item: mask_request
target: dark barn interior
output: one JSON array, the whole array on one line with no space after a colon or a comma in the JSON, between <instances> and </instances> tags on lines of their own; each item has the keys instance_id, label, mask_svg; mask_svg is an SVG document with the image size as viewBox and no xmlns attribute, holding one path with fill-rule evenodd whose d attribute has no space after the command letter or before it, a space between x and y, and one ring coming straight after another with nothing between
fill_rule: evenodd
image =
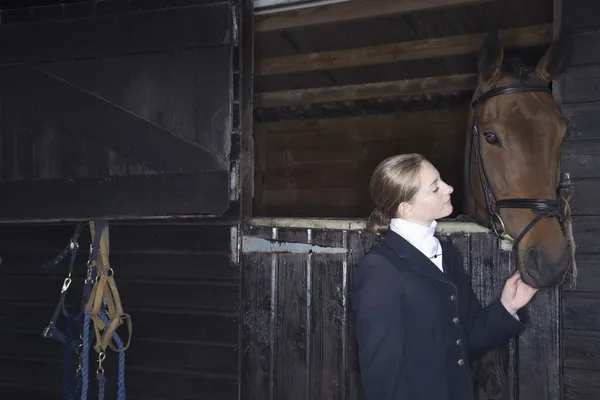
<instances>
[{"instance_id":1,"label":"dark barn interior","mask_svg":"<svg viewBox=\"0 0 600 400\"><path fill-rule=\"evenodd\" d=\"M16 63L31 63L69 83L56 88L37 75L0 75L1 194L0 205L0 397L8 399L59 399L62 391L64 354L58 342L41 337L58 299L67 266L44 271L39 267L67 245L77 219L86 220L88 207L98 216L117 215L111 222L111 256L124 306L133 319L132 345L127 351L127 396L131 399L306 399L298 391L259 393L247 389L262 379L248 364L268 364L263 355L245 351L249 303L265 302L261 275L244 275L244 262L271 262L256 256L236 258L240 220L249 217L290 217L364 219L372 211L366 188L371 171L383 158L396 153L420 152L430 159L454 188L455 215L460 213L462 168L468 106L476 81L477 50L486 31L498 29L508 57L520 57L526 66L533 66L551 44L556 28L577 29L575 56L567 73L558 83L563 108L572 128L564 147L563 170L572 174L575 239L578 245L578 286L561 290L561 319L539 337L560 336L560 379L551 400L600 399L600 321L595 310L600 306L599 247L595 238L600 212L594 200L598 190L600 43L600 21L593 0L454 0L424 0L411 11L394 13L381 10L359 18L319 23L309 11L257 14L251 31L248 24L251 1L223 0L0 0L0 44L8 49L0 58L0 71L9 71ZM360 398L334 388L339 378L325 360L315 376L302 377L314 387L310 399ZM90 236L85 228L67 304L78 308ZM107 398L116 398L117 356L111 352L107 360ZM14 106L8 100L27 80L34 94ZM324 286L312 301L333 303L338 286ZM120 111L78 96L63 86L82 88ZM292 388L300 385L292 372L271 385ZM311 239L324 246L343 239L336 232ZM295 293L283 291L286 310L296 310ZM229 5L236 4L241 27L228 20ZM312 243L310 238L281 229L282 237ZM316 276L316 280L343 279L338 270ZM288 346L302 341L292 332L282 331ZM338 14L353 8L342 3L328 6ZM62 29L62 21L80 21L75 30ZM229 176L238 176L239 192L230 189ZM163 140L161 128L184 140ZM234 37L233 30L242 29L241 43L254 44L244 48ZM44 180L60 180L56 193ZM271 230L256 228L261 237L271 237ZM68 179L81 179L82 185L72 189ZM126 118L129 113L141 117L135 124ZM30 187L39 191L33 201L28 194ZM116 193L103 201L107 189ZM46 36L47 27L60 33ZM328 325L325 312L319 326ZM202 216L190 218L200 207ZM384 8L386 1L372 0ZM358 237L348 239L358 247ZM284 264L294 265L293 255ZM206 187L215 188L208 198Z\"/></svg>"},{"instance_id":2,"label":"dark barn interior","mask_svg":"<svg viewBox=\"0 0 600 400\"><path fill-rule=\"evenodd\" d=\"M307 217L367 217L372 209L367 193L368 179L375 166L388 155L409 152L422 153L436 165L447 182L455 188L454 203L456 211L460 209L464 138L467 131L467 109L476 81L478 47L487 31L497 29L505 45L506 57L520 57L526 66L534 66L552 41L553 0L518 1L508 0L464 4L446 8L425 9L398 15L382 15L357 20L271 31L262 31L259 19L255 41L255 132L256 150L255 215Z\"/></svg>"}]
</instances>

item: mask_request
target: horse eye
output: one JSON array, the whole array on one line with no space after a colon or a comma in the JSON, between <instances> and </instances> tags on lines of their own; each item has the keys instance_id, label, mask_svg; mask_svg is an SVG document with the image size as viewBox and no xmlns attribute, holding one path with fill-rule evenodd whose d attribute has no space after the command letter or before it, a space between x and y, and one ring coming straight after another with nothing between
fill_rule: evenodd
<instances>
[{"instance_id":1,"label":"horse eye","mask_svg":"<svg viewBox=\"0 0 600 400\"><path fill-rule=\"evenodd\" d=\"M497 135L491 132L488 132L484 134L484 137L487 142L491 144L498 144L499 142Z\"/></svg>"}]
</instances>

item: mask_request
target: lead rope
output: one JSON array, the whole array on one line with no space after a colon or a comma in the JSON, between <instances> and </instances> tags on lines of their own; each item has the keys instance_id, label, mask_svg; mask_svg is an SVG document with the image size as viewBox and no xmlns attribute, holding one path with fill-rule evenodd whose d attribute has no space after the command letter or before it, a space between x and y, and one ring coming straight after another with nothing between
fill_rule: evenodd
<instances>
[{"instance_id":1,"label":"lead rope","mask_svg":"<svg viewBox=\"0 0 600 400\"><path fill-rule=\"evenodd\" d=\"M572 218L570 206L569 202L571 197L570 191L565 191L561 190L560 193L561 197L565 204L564 209L564 223L565 235L568 241L571 253L571 269L569 287L570 290L575 290L577 283L577 279L576 250L576 245L573 234L572 222ZM568 194L566 197L563 192L567 192Z\"/></svg>"}]
</instances>

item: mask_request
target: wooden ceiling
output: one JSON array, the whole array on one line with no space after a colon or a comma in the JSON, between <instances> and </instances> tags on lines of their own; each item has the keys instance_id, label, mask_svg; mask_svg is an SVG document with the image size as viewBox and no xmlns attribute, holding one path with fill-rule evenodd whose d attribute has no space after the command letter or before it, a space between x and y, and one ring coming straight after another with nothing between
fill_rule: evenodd
<instances>
[{"instance_id":1,"label":"wooden ceiling","mask_svg":"<svg viewBox=\"0 0 600 400\"><path fill-rule=\"evenodd\" d=\"M475 87L477 52L487 32L493 29L498 30L507 57L518 56L528 65L533 65L551 43L553 36L553 0L351 0L344 2L280 13L257 16L255 47L255 115L258 121L271 122L290 119L321 118L331 115L331 110L342 109L345 115L358 115L381 112L396 112L438 105L440 97L463 103Z\"/></svg>"}]
</instances>

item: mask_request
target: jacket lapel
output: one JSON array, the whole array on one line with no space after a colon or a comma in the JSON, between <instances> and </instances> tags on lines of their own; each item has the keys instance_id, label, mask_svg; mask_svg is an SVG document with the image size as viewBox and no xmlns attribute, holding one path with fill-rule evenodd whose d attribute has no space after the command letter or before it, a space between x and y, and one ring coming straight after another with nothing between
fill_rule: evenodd
<instances>
[{"instance_id":1,"label":"jacket lapel","mask_svg":"<svg viewBox=\"0 0 600 400\"><path fill-rule=\"evenodd\" d=\"M390 230L385 236L383 240L384 245L386 245L391 248L394 253L401 259L409 259L411 268L418 272L427 276L432 279L446 283L452 283L452 281L426 256L402 237L396 233ZM444 266L444 270L447 271L447 263L445 260L443 264ZM444 252L444 259L446 258Z\"/></svg>"}]
</instances>

